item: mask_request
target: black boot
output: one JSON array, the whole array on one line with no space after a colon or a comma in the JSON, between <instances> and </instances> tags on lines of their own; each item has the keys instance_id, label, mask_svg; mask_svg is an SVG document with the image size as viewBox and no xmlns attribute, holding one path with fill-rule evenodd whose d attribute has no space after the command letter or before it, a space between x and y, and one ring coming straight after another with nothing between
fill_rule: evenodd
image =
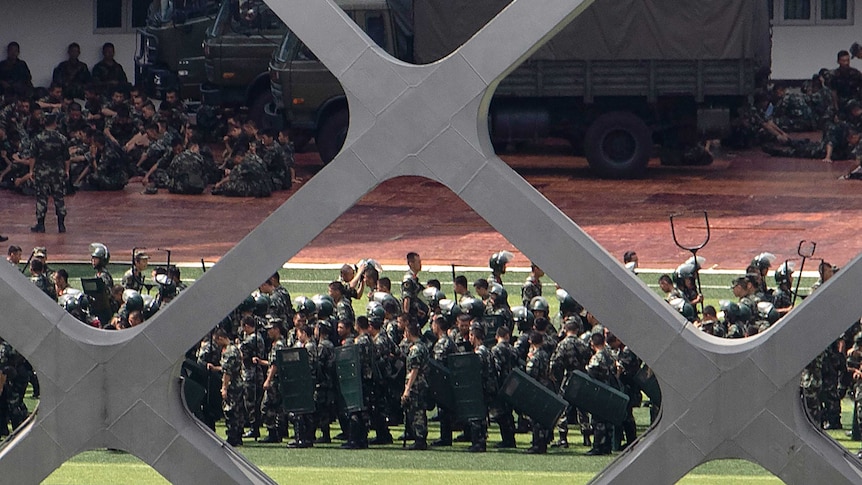
<instances>
[{"instance_id":1,"label":"black boot","mask_svg":"<svg viewBox=\"0 0 862 485\"><path fill-rule=\"evenodd\" d=\"M37 218L37 222L36 225L31 227L30 231L34 233L45 233L44 218L45 217L40 217L42 218Z\"/></svg>"},{"instance_id":2,"label":"black boot","mask_svg":"<svg viewBox=\"0 0 862 485\"><path fill-rule=\"evenodd\" d=\"M280 443L282 440L278 432L277 428L267 428L268 432L267 437L259 441L261 443Z\"/></svg>"},{"instance_id":3,"label":"black boot","mask_svg":"<svg viewBox=\"0 0 862 485\"><path fill-rule=\"evenodd\" d=\"M428 446L427 442L425 439L421 438L417 438L414 443L407 447L406 449L409 450L427 450Z\"/></svg>"},{"instance_id":4,"label":"black boot","mask_svg":"<svg viewBox=\"0 0 862 485\"><path fill-rule=\"evenodd\" d=\"M58 216L58 232L61 233L66 233L65 218L64 214L63 216Z\"/></svg>"}]
</instances>

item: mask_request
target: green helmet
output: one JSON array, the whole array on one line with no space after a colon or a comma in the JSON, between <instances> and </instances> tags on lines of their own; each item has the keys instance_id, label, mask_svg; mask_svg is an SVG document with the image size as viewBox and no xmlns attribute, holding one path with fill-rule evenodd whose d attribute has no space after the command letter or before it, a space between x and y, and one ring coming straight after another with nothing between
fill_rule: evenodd
<instances>
[{"instance_id":1,"label":"green helmet","mask_svg":"<svg viewBox=\"0 0 862 485\"><path fill-rule=\"evenodd\" d=\"M481 318L484 314L485 307L482 301L474 298L464 298L459 304L462 314L468 314L474 318Z\"/></svg>"},{"instance_id":2,"label":"green helmet","mask_svg":"<svg viewBox=\"0 0 862 485\"><path fill-rule=\"evenodd\" d=\"M238 309L240 313L249 312L253 312L255 309L255 299L253 296L249 295L239 304Z\"/></svg>"},{"instance_id":3,"label":"green helmet","mask_svg":"<svg viewBox=\"0 0 862 485\"><path fill-rule=\"evenodd\" d=\"M511 252L507 251L500 251L492 255L489 260L489 266L492 271L496 273L504 273L506 265L515 257Z\"/></svg>"},{"instance_id":4,"label":"green helmet","mask_svg":"<svg viewBox=\"0 0 862 485\"><path fill-rule=\"evenodd\" d=\"M317 309L316 305L313 300L304 296L299 296L294 301L296 305L296 312L301 313L307 316L313 315Z\"/></svg>"},{"instance_id":5,"label":"green helmet","mask_svg":"<svg viewBox=\"0 0 862 485\"><path fill-rule=\"evenodd\" d=\"M335 306L332 299L329 295L325 295L317 294L312 297L312 301L313 301L316 308L317 317L320 319L326 319L334 314Z\"/></svg>"},{"instance_id":6,"label":"green helmet","mask_svg":"<svg viewBox=\"0 0 862 485\"><path fill-rule=\"evenodd\" d=\"M123 298L128 312L132 312L138 310L144 310L144 300L142 296L138 291L134 290L125 290L123 293Z\"/></svg>"},{"instance_id":7,"label":"green helmet","mask_svg":"<svg viewBox=\"0 0 862 485\"><path fill-rule=\"evenodd\" d=\"M530 310L523 306L516 306L511 309L513 315L513 319L518 329L522 332L528 331L532 328L534 320L534 315Z\"/></svg>"},{"instance_id":8,"label":"green helmet","mask_svg":"<svg viewBox=\"0 0 862 485\"><path fill-rule=\"evenodd\" d=\"M255 302L254 307L253 314L260 317L265 317L268 311L270 304L270 299L268 295L261 293L255 297Z\"/></svg>"},{"instance_id":9,"label":"green helmet","mask_svg":"<svg viewBox=\"0 0 862 485\"><path fill-rule=\"evenodd\" d=\"M455 301L447 299L442 299L439 303L441 314L448 320L450 324L454 323L458 315L462 312L461 308Z\"/></svg>"},{"instance_id":10,"label":"green helmet","mask_svg":"<svg viewBox=\"0 0 862 485\"><path fill-rule=\"evenodd\" d=\"M698 318L695 310L691 303L683 298L674 298L669 301L669 304L673 307L681 314L690 322L693 322Z\"/></svg>"},{"instance_id":11,"label":"green helmet","mask_svg":"<svg viewBox=\"0 0 862 485\"><path fill-rule=\"evenodd\" d=\"M787 284L791 284L791 276L793 272L793 263L790 261L785 261L775 270L774 275L775 281L777 285Z\"/></svg>"},{"instance_id":12,"label":"green helmet","mask_svg":"<svg viewBox=\"0 0 862 485\"><path fill-rule=\"evenodd\" d=\"M89 312L90 303L89 298L85 293L77 293L76 294L64 295L63 306L66 311L74 315L81 313L85 314Z\"/></svg>"},{"instance_id":13,"label":"green helmet","mask_svg":"<svg viewBox=\"0 0 862 485\"><path fill-rule=\"evenodd\" d=\"M771 267L772 262L776 259L775 255L767 252L763 252L753 258L750 265L757 267L761 271L766 270Z\"/></svg>"},{"instance_id":14,"label":"green helmet","mask_svg":"<svg viewBox=\"0 0 862 485\"><path fill-rule=\"evenodd\" d=\"M734 302L726 300L720 300L720 310L724 313L725 319L728 323L733 323L742 322L741 318L740 305Z\"/></svg>"},{"instance_id":15,"label":"green helmet","mask_svg":"<svg viewBox=\"0 0 862 485\"><path fill-rule=\"evenodd\" d=\"M92 258L97 258L101 259L103 265L107 265L110 260L110 254L108 248L104 244L100 243L91 243L89 247Z\"/></svg>"},{"instance_id":16,"label":"green helmet","mask_svg":"<svg viewBox=\"0 0 862 485\"><path fill-rule=\"evenodd\" d=\"M381 304L377 302L373 301L369 302L366 308L366 315L371 323L380 323L382 324L385 319L385 312Z\"/></svg>"},{"instance_id":17,"label":"green helmet","mask_svg":"<svg viewBox=\"0 0 862 485\"><path fill-rule=\"evenodd\" d=\"M540 296L536 296L531 299L529 303L529 309L531 312L538 311L543 311L547 315L549 311L549 305L547 301L544 297Z\"/></svg>"},{"instance_id":18,"label":"green helmet","mask_svg":"<svg viewBox=\"0 0 862 485\"><path fill-rule=\"evenodd\" d=\"M429 286L422 291L422 295L429 306L433 309L438 308L440 300L447 298L444 293L440 290L433 286Z\"/></svg>"},{"instance_id":19,"label":"green helmet","mask_svg":"<svg viewBox=\"0 0 862 485\"><path fill-rule=\"evenodd\" d=\"M504 287L500 284L492 281L489 285L489 293L493 298L495 303L506 303L508 300L508 294Z\"/></svg>"},{"instance_id":20,"label":"green helmet","mask_svg":"<svg viewBox=\"0 0 862 485\"><path fill-rule=\"evenodd\" d=\"M565 290L559 287L556 292L557 299L560 303L560 313L565 315L568 314L579 314L583 311L583 307Z\"/></svg>"}]
</instances>

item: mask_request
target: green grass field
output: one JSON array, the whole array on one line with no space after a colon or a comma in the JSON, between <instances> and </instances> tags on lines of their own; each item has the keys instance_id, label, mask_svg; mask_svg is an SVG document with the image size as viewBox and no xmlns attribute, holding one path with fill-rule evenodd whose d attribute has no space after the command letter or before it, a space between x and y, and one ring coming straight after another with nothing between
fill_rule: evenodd
<instances>
[{"instance_id":1,"label":"green grass field","mask_svg":"<svg viewBox=\"0 0 862 485\"><path fill-rule=\"evenodd\" d=\"M574 429L570 435L573 446L567 450L554 450L543 456L526 455L521 451L529 446L529 435L518 434L519 450L493 451L479 455L466 453L467 444L456 444L453 448L437 449L425 452L407 452L399 444L360 451L339 450L338 443L304 450L290 450L283 445L265 445L247 441L241 451L279 483L325 483L329 485L367 483L400 483L459 482L465 484L521 484L541 480L570 483L584 483L595 477L613 458L583 456L588 448L578 445L580 436ZM44 482L48 484L112 484L125 483L144 484L167 483L159 474L136 458L124 453L96 450L83 453L66 463ZM759 466L742 460L724 460L701 465L680 482L687 484L757 484L782 482ZM337 269L284 269L279 272L292 297L325 293L328 282L337 277ZM707 304L718 306L719 299L734 299L730 289L732 275L703 273L701 280ZM80 288L80 277L91 277L93 270L86 264L53 264L52 269L65 268L70 274L70 284ZM526 276L522 271L506 274L510 305L520 305L518 289ZM423 272L422 279L435 278L441 280L445 294L452 295L451 272ZM847 448L855 451L859 445L850 441L843 431L829 431L830 435ZM553 314L559 306L553 295L554 283L545 278L544 286ZM649 420L647 408L635 410L640 433L645 432ZM202 274L201 267L182 267L183 279L191 282ZM644 272L638 276L656 292L659 273ZM110 269L117 282L128 265L111 265ZM851 401L844 400L844 424L850 423ZM487 276L487 272L462 272L470 281ZM500 438L495 424L490 431L490 444ZM403 271L383 273L398 283ZM354 302L357 313L364 313L364 300ZM804 277L800 288L808 288L815 280ZM436 423L431 423L430 439L438 435ZM35 402L30 400L27 404L31 410ZM224 436L224 428L218 428L219 435ZM603 322L612 329L613 322Z\"/></svg>"}]
</instances>

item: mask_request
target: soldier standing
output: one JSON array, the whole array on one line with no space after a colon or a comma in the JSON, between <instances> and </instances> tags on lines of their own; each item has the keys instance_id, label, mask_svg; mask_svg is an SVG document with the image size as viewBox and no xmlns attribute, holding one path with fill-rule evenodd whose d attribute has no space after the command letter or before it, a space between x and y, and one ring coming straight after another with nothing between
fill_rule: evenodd
<instances>
[{"instance_id":1,"label":"soldier standing","mask_svg":"<svg viewBox=\"0 0 862 485\"><path fill-rule=\"evenodd\" d=\"M615 376L615 363L613 358L605 345L605 336L601 333L593 333L590 338L590 345L594 353L586 368L586 370L590 377L606 384L610 384ZM594 415L592 425L595 439L592 448L585 454L590 455L606 455L611 453L611 448L612 444L611 439L612 425L605 421L599 420Z\"/></svg>"},{"instance_id":2,"label":"soldier standing","mask_svg":"<svg viewBox=\"0 0 862 485\"><path fill-rule=\"evenodd\" d=\"M448 334L450 327L449 321L444 316L438 316L432 322L431 328L437 339L433 347L431 354L431 358L445 367L447 363L447 359L449 355L456 353L457 350L454 343ZM438 402L438 411L440 426L440 438L431 443L432 446L452 446L453 414L451 410L440 407Z\"/></svg>"},{"instance_id":3,"label":"soldier standing","mask_svg":"<svg viewBox=\"0 0 862 485\"><path fill-rule=\"evenodd\" d=\"M534 263L531 263L531 272L521 289L522 304L526 307L535 296L542 296L542 284L540 278L545 275L544 271Z\"/></svg>"},{"instance_id":4,"label":"soldier standing","mask_svg":"<svg viewBox=\"0 0 862 485\"><path fill-rule=\"evenodd\" d=\"M265 347L263 338L257 331L257 323L254 316L248 315L242 318L242 332L240 336L241 342L240 347L242 359L242 384L245 401L246 423L249 429L242 438L258 438L259 436L261 402L263 397L263 373L253 361L256 356L259 360L265 356Z\"/></svg>"},{"instance_id":5,"label":"soldier standing","mask_svg":"<svg viewBox=\"0 0 862 485\"><path fill-rule=\"evenodd\" d=\"M56 289L54 284L53 284L45 273L45 267L44 262L40 259L33 259L30 264L31 281L48 296L55 300L57 299Z\"/></svg>"},{"instance_id":6,"label":"soldier standing","mask_svg":"<svg viewBox=\"0 0 862 485\"><path fill-rule=\"evenodd\" d=\"M428 390L427 377L430 354L428 349L420 340L420 327L412 320L406 323L405 338L410 344L406 362L407 368L405 387L400 400L405 411L405 429L410 429L415 439L414 443L407 448L411 450L427 450L427 424L426 403Z\"/></svg>"},{"instance_id":7,"label":"soldier standing","mask_svg":"<svg viewBox=\"0 0 862 485\"><path fill-rule=\"evenodd\" d=\"M510 373L519 365L517 353L510 343L511 331L508 327L500 327L496 333L496 344L491 350L491 355L494 366L495 376L497 380L497 389L499 390ZM516 448L515 433L515 426L511 406L498 395L494 400L490 408L491 417L497 421L500 428L501 442L495 445L495 448Z\"/></svg>"},{"instance_id":8,"label":"soldier standing","mask_svg":"<svg viewBox=\"0 0 862 485\"><path fill-rule=\"evenodd\" d=\"M314 414L298 414L294 416L295 428L295 440L288 444L289 448L306 448L313 447L315 432ZM296 347L305 348L308 354L309 371L312 377L312 381L316 382L318 369L317 360L318 353L316 343L313 339L311 327L304 325L297 328L298 341Z\"/></svg>"},{"instance_id":9,"label":"soldier standing","mask_svg":"<svg viewBox=\"0 0 862 485\"><path fill-rule=\"evenodd\" d=\"M485 329L483 325L475 323L471 326L470 335L471 343L473 344L475 353L479 356L481 372L481 378L484 402L486 411L496 396L497 392L497 381L494 363L490 353L484 344L485 334ZM470 429L470 435L472 443L468 450L471 452L486 452L488 423L487 414L479 419L471 419L469 423Z\"/></svg>"},{"instance_id":10,"label":"soldier standing","mask_svg":"<svg viewBox=\"0 0 862 485\"><path fill-rule=\"evenodd\" d=\"M415 319L420 326L426 322L428 317L428 308L426 304L419 299L419 295L424 289L423 285L419 282L418 274L422 267L421 259L418 253L410 252L406 258L409 269L402 279L402 308L403 312L409 315L411 319Z\"/></svg>"},{"instance_id":11,"label":"soldier standing","mask_svg":"<svg viewBox=\"0 0 862 485\"><path fill-rule=\"evenodd\" d=\"M528 375L549 389L553 389L549 371L550 365L550 356L544 348L544 337L541 333L533 331L530 335L530 346L526 364L526 371ZM544 429L540 423L534 421L531 426L533 426L531 447L526 452L529 454L543 454L547 452L547 446L549 439L549 430Z\"/></svg>"},{"instance_id":12,"label":"soldier standing","mask_svg":"<svg viewBox=\"0 0 862 485\"><path fill-rule=\"evenodd\" d=\"M321 321L315 327L315 337L317 341L317 360L319 367L314 395L316 411L316 425L321 431L321 438L315 440L315 443L331 443L330 424L334 421L335 413L334 404L336 400L336 373L334 345L330 337L332 330L331 324L327 321Z\"/></svg>"},{"instance_id":13,"label":"soldier standing","mask_svg":"<svg viewBox=\"0 0 862 485\"><path fill-rule=\"evenodd\" d=\"M564 393L569 381L576 370L585 371L586 365L591 357L592 352L584 341L579 338L580 326L578 321L570 320L564 325L565 338L560 341L550 358L550 378L555 382L560 393ZM577 411L570 409L563 414L558 423L559 440L551 445L557 447L568 448L567 436L568 432L568 415L578 416ZM581 428L585 446L590 442L590 431L588 423L581 422ZM582 414L581 418L586 421L586 414Z\"/></svg>"},{"instance_id":14,"label":"soldier standing","mask_svg":"<svg viewBox=\"0 0 862 485\"><path fill-rule=\"evenodd\" d=\"M131 268L125 272L121 280L121 285L125 288L135 290L139 292L144 288L144 271L148 268L149 257L147 253L143 252L135 252L133 259L133 263Z\"/></svg>"},{"instance_id":15,"label":"soldier standing","mask_svg":"<svg viewBox=\"0 0 862 485\"><path fill-rule=\"evenodd\" d=\"M388 392L391 387L391 381L396 372L395 364L398 360L398 349L394 342L381 330L385 317L385 313L381 305L375 303L373 307L369 304L368 314L369 322L368 335L373 339L374 359L373 379L374 397L371 408L371 423L376 432L376 437L369 443L375 445L382 445L394 443L388 426L389 408L390 410Z\"/></svg>"},{"instance_id":16,"label":"soldier standing","mask_svg":"<svg viewBox=\"0 0 862 485\"><path fill-rule=\"evenodd\" d=\"M263 423L268 432L267 437L259 442L265 443L280 443L287 433L282 434L282 429L286 429L286 420L282 406L282 400L278 380L276 376L278 369L276 364L279 351L286 348L282 327L283 322L279 317L269 318L265 328L272 343L267 361L257 357L252 358L253 364L268 367L263 385L264 395L261 407L261 413L263 417Z\"/></svg>"},{"instance_id":17,"label":"soldier standing","mask_svg":"<svg viewBox=\"0 0 862 485\"><path fill-rule=\"evenodd\" d=\"M69 142L57 129L57 113L50 113L45 115L46 124L45 130L35 136L32 142L31 154L32 158L30 173L36 189L36 225L30 228L31 232L44 233L46 229L44 223L47 210L49 197L54 199L55 212L58 219L58 229L60 233L66 233L65 218L67 214L64 200L66 185L70 169L69 148Z\"/></svg>"},{"instance_id":18,"label":"soldier standing","mask_svg":"<svg viewBox=\"0 0 862 485\"><path fill-rule=\"evenodd\" d=\"M222 349L220 364L216 366L211 363L207 365L208 369L215 370L222 373L222 381L221 394L223 402L222 407L225 419L227 443L232 446L242 446L242 433L244 421L244 415L242 411L243 391L241 376L241 354L237 346L232 343L226 332L222 329L217 329L215 333L216 342Z\"/></svg>"},{"instance_id":19,"label":"soldier standing","mask_svg":"<svg viewBox=\"0 0 862 485\"><path fill-rule=\"evenodd\" d=\"M353 344L358 346L363 403L364 410L370 409L373 399L373 383L372 376L373 354L373 344L368 332L370 326L368 318L360 315L356 322L357 335ZM356 411L349 414L349 422L348 441L341 447L349 449L364 449L368 447L367 411ZM350 322L346 319L342 319L338 324Z\"/></svg>"}]
</instances>

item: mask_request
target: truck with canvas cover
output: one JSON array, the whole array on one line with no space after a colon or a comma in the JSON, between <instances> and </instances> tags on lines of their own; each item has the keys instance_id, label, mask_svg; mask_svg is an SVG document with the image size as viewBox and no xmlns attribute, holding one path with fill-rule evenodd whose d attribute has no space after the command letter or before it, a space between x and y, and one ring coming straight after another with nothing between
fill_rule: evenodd
<instances>
[{"instance_id":1,"label":"truck with canvas cover","mask_svg":"<svg viewBox=\"0 0 862 485\"><path fill-rule=\"evenodd\" d=\"M583 151L592 169L601 176L613 178L642 177L657 143L663 163L684 164L691 161L682 155L703 139L720 137L727 132L732 118L768 77L771 45L767 4L742 0L696 0L683 4L670 0L597 0L509 75L498 85L489 110L489 125L494 146L515 145L550 138L565 138L579 151ZM454 51L511 2L504 0L336 0L345 11L371 39L396 58L419 64L433 63ZM314 138L324 164L334 158L343 143L348 120L346 99L338 82L292 32L288 31L269 65L274 103L267 106L267 114L277 121L290 124L297 140ZM704 157L690 162L704 164Z\"/></svg>"}]
</instances>

